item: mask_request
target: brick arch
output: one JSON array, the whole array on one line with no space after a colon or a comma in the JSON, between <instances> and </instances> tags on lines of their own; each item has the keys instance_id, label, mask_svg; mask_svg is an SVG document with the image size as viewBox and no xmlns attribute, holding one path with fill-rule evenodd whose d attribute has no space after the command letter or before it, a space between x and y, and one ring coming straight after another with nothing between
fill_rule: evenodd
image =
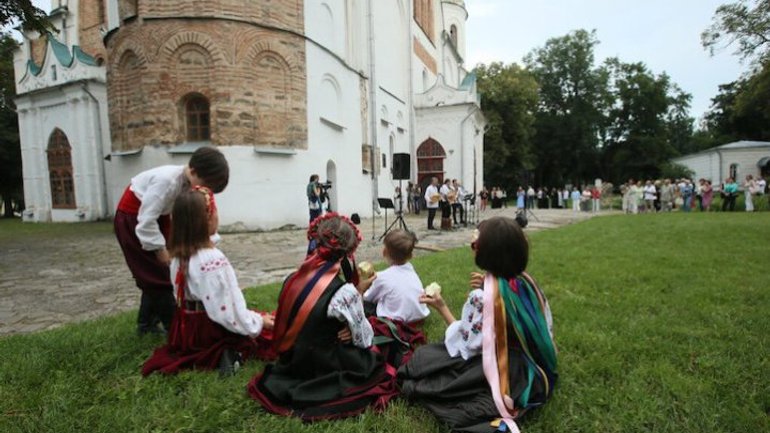
<instances>
[{"instance_id":1,"label":"brick arch","mask_svg":"<svg viewBox=\"0 0 770 433\"><path fill-rule=\"evenodd\" d=\"M288 68L292 75L297 74L300 70L299 65L294 55L288 51L267 41L259 41L252 45L246 54L243 59L245 64L250 65L254 64L259 58L266 53L272 53L281 58Z\"/></svg>"},{"instance_id":2,"label":"brick arch","mask_svg":"<svg viewBox=\"0 0 770 433\"><path fill-rule=\"evenodd\" d=\"M253 83L256 93L259 97L259 101L254 108L256 138L258 143L269 145L285 145L291 140L288 132L291 125L289 118L290 105L289 101L293 79L290 66L284 57L274 51L265 50L256 54L248 65L252 68L254 75Z\"/></svg>"},{"instance_id":3,"label":"brick arch","mask_svg":"<svg viewBox=\"0 0 770 433\"><path fill-rule=\"evenodd\" d=\"M137 57L139 66L143 68L146 66L149 60L144 50L142 45L131 39L125 39L123 43L118 46L114 51L118 55L110 55L109 67L112 71L117 68L126 52L132 52Z\"/></svg>"},{"instance_id":4,"label":"brick arch","mask_svg":"<svg viewBox=\"0 0 770 433\"><path fill-rule=\"evenodd\" d=\"M216 44L210 36L199 32L188 31L179 33L173 35L160 45L159 53L160 61L163 62L167 61L174 57L179 48L189 44L199 46L207 52L215 65L222 65L228 63L229 60L220 46Z\"/></svg>"}]
</instances>

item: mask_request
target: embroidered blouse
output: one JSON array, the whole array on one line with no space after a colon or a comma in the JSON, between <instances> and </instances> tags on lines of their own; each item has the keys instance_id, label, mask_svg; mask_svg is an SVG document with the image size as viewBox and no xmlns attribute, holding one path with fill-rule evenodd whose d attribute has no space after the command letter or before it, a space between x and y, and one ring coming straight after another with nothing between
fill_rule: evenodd
<instances>
[{"instance_id":1,"label":"embroidered blouse","mask_svg":"<svg viewBox=\"0 0 770 433\"><path fill-rule=\"evenodd\" d=\"M352 343L356 346L362 348L367 348L371 346L373 338L373 330L364 313L363 302L360 294L352 284L346 283L335 293L330 302L327 311L327 317L331 318L335 318L342 322L346 322L352 334Z\"/></svg>"},{"instance_id":2,"label":"embroidered blouse","mask_svg":"<svg viewBox=\"0 0 770 433\"><path fill-rule=\"evenodd\" d=\"M189 261L185 299L189 301L201 301L209 318L233 333L255 337L260 334L263 326L262 315L247 308L246 301L238 284L234 269L222 251L216 248L206 248L198 251ZM174 294L178 293L175 279L179 264L179 258L174 258L170 264L171 278L175 286Z\"/></svg>"},{"instance_id":3,"label":"embroidered blouse","mask_svg":"<svg viewBox=\"0 0 770 433\"><path fill-rule=\"evenodd\" d=\"M451 357L461 356L466 360L480 354L482 349L483 293L483 289L475 289L470 292L466 301L463 307L461 317L446 328L444 342L448 352ZM549 332L553 339L553 322L550 307L546 299L545 306L545 316Z\"/></svg>"}]
</instances>

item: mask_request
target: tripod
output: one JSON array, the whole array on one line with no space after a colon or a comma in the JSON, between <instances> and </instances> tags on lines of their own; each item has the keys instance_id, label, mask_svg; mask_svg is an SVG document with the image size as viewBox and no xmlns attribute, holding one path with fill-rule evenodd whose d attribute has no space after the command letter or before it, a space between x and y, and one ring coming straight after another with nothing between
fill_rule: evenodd
<instances>
[{"instance_id":1,"label":"tripod","mask_svg":"<svg viewBox=\"0 0 770 433\"><path fill-rule=\"evenodd\" d=\"M409 232L409 230L403 218L403 205L402 198L398 199L401 201L398 208L396 208L392 200L388 198L378 198L379 206L385 209L385 224L387 227L377 241L381 241L398 223L398 227ZM387 209L394 209L397 218L388 226L387 219ZM401 188L401 180L399 180L399 191Z\"/></svg>"}]
</instances>

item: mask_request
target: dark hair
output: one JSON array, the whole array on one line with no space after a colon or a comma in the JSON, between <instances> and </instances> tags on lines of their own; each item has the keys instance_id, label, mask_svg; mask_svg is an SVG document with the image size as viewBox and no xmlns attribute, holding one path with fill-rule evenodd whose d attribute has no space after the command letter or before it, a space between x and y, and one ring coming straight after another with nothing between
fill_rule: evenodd
<instances>
[{"instance_id":1,"label":"dark hair","mask_svg":"<svg viewBox=\"0 0 770 433\"><path fill-rule=\"evenodd\" d=\"M406 263L411 258L414 247L417 242L416 236L411 232L400 229L391 231L387 234L384 240L384 244L387 249L389 258L396 264L401 265Z\"/></svg>"},{"instance_id":2,"label":"dark hair","mask_svg":"<svg viewBox=\"0 0 770 433\"><path fill-rule=\"evenodd\" d=\"M476 265L498 277L512 278L522 273L526 268L528 261L528 254L529 244L520 226L511 218L499 216L482 221L479 225L479 236L476 242L476 252L475 261Z\"/></svg>"},{"instance_id":3,"label":"dark hair","mask_svg":"<svg viewBox=\"0 0 770 433\"><path fill-rule=\"evenodd\" d=\"M215 193L219 193L223 191L227 185L229 180L229 166L223 154L218 150L212 147L201 147L194 152L191 157L188 165L203 182L203 184Z\"/></svg>"},{"instance_id":4,"label":"dark hair","mask_svg":"<svg viewBox=\"0 0 770 433\"><path fill-rule=\"evenodd\" d=\"M168 249L171 256L183 260L187 260L199 250L210 245L209 226L209 214L204 194L198 191L189 190L182 193L175 200L172 212L171 234L168 243Z\"/></svg>"},{"instance_id":5,"label":"dark hair","mask_svg":"<svg viewBox=\"0 0 770 433\"><path fill-rule=\"evenodd\" d=\"M310 176L309 181L311 183L318 180L320 175L314 174Z\"/></svg>"}]
</instances>

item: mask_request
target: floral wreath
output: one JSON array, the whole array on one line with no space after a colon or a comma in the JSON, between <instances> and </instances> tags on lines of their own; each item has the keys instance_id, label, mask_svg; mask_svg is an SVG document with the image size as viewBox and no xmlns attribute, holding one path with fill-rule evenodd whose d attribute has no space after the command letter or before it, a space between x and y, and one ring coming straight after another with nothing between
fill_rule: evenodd
<instances>
[{"instance_id":1,"label":"floral wreath","mask_svg":"<svg viewBox=\"0 0 770 433\"><path fill-rule=\"evenodd\" d=\"M311 222L307 232L307 237L309 241L317 243L315 251L322 257L327 259L334 258L340 258L348 255L352 257L358 245L363 239L359 229L347 216L341 215L335 212L331 212L318 217ZM336 218L340 220L351 227L356 237L356 241L352 248L345 250L339 237L339 234L328 228L320 231L319 226L322 222Z\"/></svg>"},{"instance_id":2,"label":"floral wreath","mask_svg":"<svg viewBox=\"0 0 770 433\"><path fill-rule=\"evenodd\" d=\"M201 192L204 196L208 215L210 216L216 212L217 208L213 193L208 187L200 185L192 186L192 191Z\"/></svg>"}]
</instances>

